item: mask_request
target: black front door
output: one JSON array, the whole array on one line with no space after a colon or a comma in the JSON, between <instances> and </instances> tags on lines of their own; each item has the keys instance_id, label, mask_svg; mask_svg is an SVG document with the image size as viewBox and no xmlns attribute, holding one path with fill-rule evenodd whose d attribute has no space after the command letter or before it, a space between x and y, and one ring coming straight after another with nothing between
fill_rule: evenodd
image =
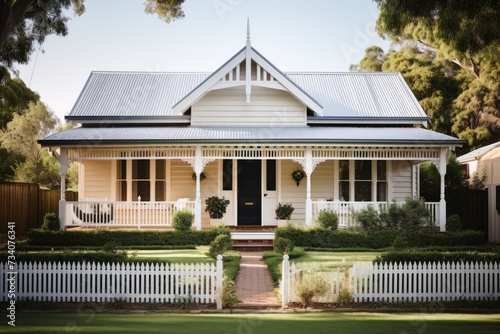
<instances>
[{"instance_id":1,"label":"black front door","mask_svg":"<svg viewBox=\"0 0 500 334\"><path fill-rule=\"evenodd\" d=\"M238 225L261 225L261 160L238 160L238 171L237 175L238 195Z\"/></svg>"}]
</instances>

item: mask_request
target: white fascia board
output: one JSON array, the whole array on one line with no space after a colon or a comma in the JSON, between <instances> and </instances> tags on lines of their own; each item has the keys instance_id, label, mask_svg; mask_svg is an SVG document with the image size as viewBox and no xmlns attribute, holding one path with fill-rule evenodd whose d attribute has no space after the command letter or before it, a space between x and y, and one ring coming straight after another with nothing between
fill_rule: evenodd
<instances>
[{"instance_id":1,"label":"white fascia board","mask_svg":"<svg viewBox=\"0 0 500 334\"><path fill-rule=\"evenodd\" d=\"M204 81L194 89L181 100L176 104L172 107L174 115L180 114L187 110L191 106L199 100L211 90L214 85L215 85L230 71L245 59L245 49L243 49L238 53L231 59L222 66Z\"/></svg>"},{"instance_id":2,"label":"white fascia board","mask_svg":"<svg viewBox=\"0 0 500 334\"><path fill-rule=\"evenodd\" d=\"M295 84L283 74L279 71L271 64L252 48L251 52L251 56L254 61L263 68L285 87L289 92L310 109L317 113L318 115L323 116L323 107L320 105L309 96L305 93Z\"/></svg>"}]
</instances>

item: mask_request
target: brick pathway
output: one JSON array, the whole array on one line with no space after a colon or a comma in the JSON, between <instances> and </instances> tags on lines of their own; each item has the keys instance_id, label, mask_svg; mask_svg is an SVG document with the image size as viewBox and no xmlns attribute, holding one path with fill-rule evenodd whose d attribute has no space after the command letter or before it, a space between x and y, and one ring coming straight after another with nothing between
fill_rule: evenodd
<instances>
[{"instance_id":1,"label":"brick pathway","mask_svg":"<svg viewBox=\"0 0 500 334\"><path fill-rule=\"evenodd\" d=\"M267 265L262 261L262 252L242 252L240 270L237 276L235 284L236 288L236 295L244 302L238 306L264 306L275 307L281 305L274 291L274 285L267 269Z\"/></svg>"}]
</instances>

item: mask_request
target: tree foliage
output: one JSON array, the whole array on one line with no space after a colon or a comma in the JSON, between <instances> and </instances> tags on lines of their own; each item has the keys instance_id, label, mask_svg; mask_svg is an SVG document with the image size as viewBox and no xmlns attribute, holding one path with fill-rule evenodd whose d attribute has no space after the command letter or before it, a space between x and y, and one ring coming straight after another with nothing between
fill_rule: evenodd
<instances>
[{"instance_id":1,"label":"tree foliage","mask_svg":"<svg viewBox=\"0 0 500 334\"><path fill-rule=\"evenodd\" d=\"M26 111L21 114L16 114L6 128L0 134L1 147L6 151L25 158L14 163L14 172L13 180L21 182L32 182L51 189L57 188L60 182L59 175L59 169L57 160L48 153L47 149L42 149L37 142L37 140L47 135L54 129L57 124L57 119L53 113L47 109L43 103L38 102L36 103L30 103Z\"/></svg>"},{"instance_id":2,"label":"tree foliage","mask_svg":"<svg viewBox=\"0 0 500 334\"><path fill-rule=\"evenodd\" d=\"M467 142L461 153L500 140L500 19L500 3L496 0L481 0L477 1L459 0L450 1L446 0L412 1L390 0L375 0L380 8L380 12L377 22L377 30L384 37L389 37L395 44L396 50L389 50L386 54L378 47L369 47L359 65L352 65L351 69L378 71L400 71L432 122L431 128L442 133L455 135Z\"/></svg>"}]
</instances>

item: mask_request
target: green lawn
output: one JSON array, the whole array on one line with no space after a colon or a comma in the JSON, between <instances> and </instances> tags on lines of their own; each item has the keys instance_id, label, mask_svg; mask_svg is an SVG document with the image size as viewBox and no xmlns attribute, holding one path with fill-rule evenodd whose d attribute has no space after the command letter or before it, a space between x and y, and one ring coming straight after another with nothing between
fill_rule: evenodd
<instances>
[{"instance_id":1,"label":"green lawn","mask_svg":"<svg viewBox=\"0 0 500 334\"><path fill-rule=\"evenodd\" d=\"M127 254L131 257L142 258L159 259L163 259L167 260L171 263L214 263L216 262L205 254L209 251L207 246L199 246L195 249L187 249L165 250L126 250Z\"/></svg>"},{"instance_id":2,"label":"green lawn","mask_svg":"<svg viewBox=\"0 0 500 334\"><path fill-rule=\"evenodd\" d=\"M295 263L298 269L305 269L315 271L327 271L329 272L338 268L347 268L352 266L356 261L371 262L378 256L382 254L382 252L332 252L310 251L306 251L304 256L290 260L290 262Z\"/></svg>"},{"instance_id":3,"label":"green lawn","mask_svg":"<svg viewBox=\"0 0 500 334\"><path fill-rule=\"evenodd\" d=\"M134 257L138 259L144 258L153 259L164 259L171 263L186 263L190 264L203 263L215 263L216 261L207 256L209 248L208 246L197 246L196 249L188 249L184 250L180 249L170 250L126 250L129 257ZM234 280L239 269L240 257L241 256L240 252L234 251L229 251L224 256L224 271L230 278Z\"/></svg>"},{"instance_id":4,"label":"green lawn","mask_svg":"<svg viewBox=\"0 0 500 334\"><path fill-rule=\"evenodd\" d=\"M17 313L16 327L6 327L6 318L0 328L0 332L17 333L64 333L68 332L83 333L211 333L246 333L271 334L282 333L292 334L299 333L379 333L387 334L391 333L462 334L500 333L500 314L485 315L471 314L443 314L409 313L395 314L369 313L300 313L278 314L173 314L169 313L93 314L91 309L78 314L58 313Z\"/></svg>"}]
</instances>

